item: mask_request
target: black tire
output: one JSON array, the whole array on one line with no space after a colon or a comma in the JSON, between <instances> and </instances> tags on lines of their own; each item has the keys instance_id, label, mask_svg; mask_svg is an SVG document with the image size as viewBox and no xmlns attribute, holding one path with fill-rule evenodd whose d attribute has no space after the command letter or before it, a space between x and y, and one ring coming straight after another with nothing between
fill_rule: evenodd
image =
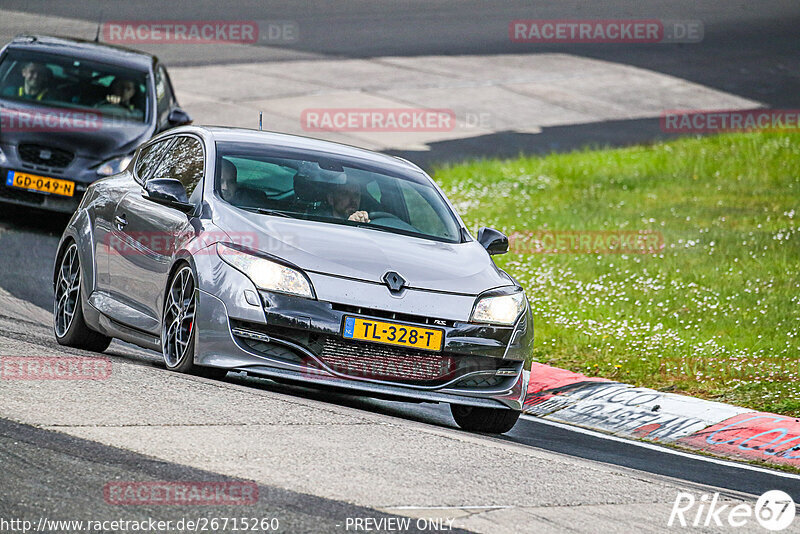
<instances>
[{"instance_id":1,"label":"black tire","mask_svg":"<svg viewBox=\"0 0 800 534\"><path fill-rule=\"evenodd\" d=\"M196 277L190 265L184 262L178 265L170 280L165 294L161 336L162 354L167 369L177 372L197 375L209 378L223 378L227 373L227 369L199 366L194 363L195 343L194 316L197 304L195 296L196 282ZM182 287L177 291L178 285Z\"/></svg>"},{"instance_id":2,"label":"black tire","mask_svg":"<svg viewBox=\"0 0 800 534\"><path fill-rule=\"evenodd\" d=\"M467 431L497 434L502 434L511 430L514 426L521 415L521 411L497 408L477 407L462 405L452 404L450 405L452 416L460 428Z\"/></svg>"},{"instance_id":3,"label":"black tire","mask_svg":"<svg viewBox=\"0 0 800 534\"><path fill-rule=\"evenodd\" d=\"M82 280L80 262L77 245L74 241L70 241L60 254L56 275L56 285L54 293L53 321L55 339L61 345L94 352L102 352L106 350L113 339L89 328L85 321L82 306Z\"/></svg>"}]
</instances>

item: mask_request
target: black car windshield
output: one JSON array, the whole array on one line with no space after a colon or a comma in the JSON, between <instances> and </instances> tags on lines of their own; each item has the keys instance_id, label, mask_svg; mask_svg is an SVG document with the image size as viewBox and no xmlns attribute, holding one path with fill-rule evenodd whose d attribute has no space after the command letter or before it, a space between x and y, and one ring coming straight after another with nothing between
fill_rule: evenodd
<instances>
[{"instance_id":1,"label":"black car windshield","mask_svg":"<svg viewBox=\"0 0 800 534\"><path fill-rule=\"evenodd\" d=\"M461 233L458 221L438 191L422 173L392 167L386 168L367 161L308 151L278 150L255 143L218 142L215 188L224 200L237 207L261 213L283 215L328 223L360 226L447 242L461 242Z\"/></svg>"},{"instance_id":2,"label":"black car windshield","mask_svg":"<svg viewBox=\"0 0 800 534\"><path fill-rule=\"evenodd\" d=\"M15 100L44 107L66 108L94 112L104 117L125 121L144 122L147 114L146 72L58 55L9 49L0 64L0 96L5 99Z\"/></svg>"}]
</instances>

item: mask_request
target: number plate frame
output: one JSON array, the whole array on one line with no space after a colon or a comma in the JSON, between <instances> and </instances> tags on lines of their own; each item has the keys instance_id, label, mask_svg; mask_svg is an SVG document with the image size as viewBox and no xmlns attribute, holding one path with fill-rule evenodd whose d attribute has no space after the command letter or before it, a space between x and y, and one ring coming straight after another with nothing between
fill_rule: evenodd
<instances>
[{"instance_id":1,"label":"number plate frame","mask_svg":"<svg viewBox=\"0 0 800 534\"><path fill-rule=\"evenodd\" d=\"M55 195L63 197L73 197L75 192L75 182L68 180L37 175L20 171L9 170L6 177L6 186L29 191L34 191L39 193Z\"/></svg>"},{"instance_id":2,"label":"number plate frame","mask_svg":"<svg viewBox=\"0 0 800 534\"><path fill-rule=\"evenodd\" d=\"M441 352L444 345L445 332L441 329L423 327L406 323L401 323L348 315L343 318L342 327L342 337L350 340L410 348L431 352ZM415 343L408 341L411 331L415 331L417 339L423 339L427 341L424 347L421 342ZM399 341L401 334L400 329L406 330L405 341ZM395 332L390 332L391 327L396 328ZM392 333L396 339L391 341ZM431 343L431 338L435 339L435 343Z\"/></svg>"}]
</instances>

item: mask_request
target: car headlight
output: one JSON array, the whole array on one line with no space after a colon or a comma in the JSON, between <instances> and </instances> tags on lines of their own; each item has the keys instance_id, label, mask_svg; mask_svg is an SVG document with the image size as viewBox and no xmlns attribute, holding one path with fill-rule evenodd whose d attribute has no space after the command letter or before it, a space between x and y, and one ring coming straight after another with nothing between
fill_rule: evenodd
<instances>
[{"instance_id":1,"label":"car headlight","mask_svg":"<svg viewBox=\"0 0 800 534\"><path fill-rule=\"evenodd\" d=\"M284 293L310 298L314 298L313 290L309 281L304 274L299 271L277 263L222 244L217 243L217 252L221 259L230 265L248 276L259 289Z\"/></svg>"},{"instance_id":2,"label":"car headlight","mask_svg":"<svg viewBox=\"0 0 800 534\"><path fill-rule=\"evenodd\" d=\"M1 148L0 150L0 165L4 165L8 163L8 160Z\"/></svg>"},{"instance_id":3,"label":"car headlight","mask_svg":"<svg viewBox=\"0 0 800 534\"><path fill-rule=\"evenodd\" d=\"M519 316L525 309L525 295L523 291L519 291L514 293L502 295L490 295L479 298L474 308L472 315L471 321L476 322L503 325L513 325Z\"/></svg>"},{"instance_id":4,"label":"car headlight","mask_svg":"<svg viewBox=\"0 0 800 534\"><path fill-rule=\"evenodd\" d=\"M131 161L132 157L129 155L115 158L106 161L99 166L96 172L101 176L110 176L118 173L125 169Z\"/></svg>"}]
</instances>

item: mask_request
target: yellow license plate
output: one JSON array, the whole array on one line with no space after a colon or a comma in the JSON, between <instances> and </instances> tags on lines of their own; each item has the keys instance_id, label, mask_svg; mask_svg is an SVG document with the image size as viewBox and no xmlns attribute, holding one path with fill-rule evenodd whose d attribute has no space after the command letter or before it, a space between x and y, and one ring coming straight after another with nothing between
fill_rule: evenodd
<instances>
[{"instance_id":1,"label":"yellow license plate","mask_svg":"<svg viewBox=\"0 0 800 534\"><path fill-rule=\"evenodd\" d=\"M367 341L415 348L423 350L438 351L442 348L444 334L443 330L423 328L407 325L347 316L344 322L343 337L350 339Z\"/></svg>"},{"instance_id":2,"label":"yellow license plate","mask_svg":"<svg viewBox=\"0 0 800 534\"><path fill-rule=\"evenodd\" d=\"M70 197L74 195L75 186L74 182L68 180L58 179L14 171L8 171L6 181L6 185L24 189L36 191Z\"/></svg>"}]
</instances>

